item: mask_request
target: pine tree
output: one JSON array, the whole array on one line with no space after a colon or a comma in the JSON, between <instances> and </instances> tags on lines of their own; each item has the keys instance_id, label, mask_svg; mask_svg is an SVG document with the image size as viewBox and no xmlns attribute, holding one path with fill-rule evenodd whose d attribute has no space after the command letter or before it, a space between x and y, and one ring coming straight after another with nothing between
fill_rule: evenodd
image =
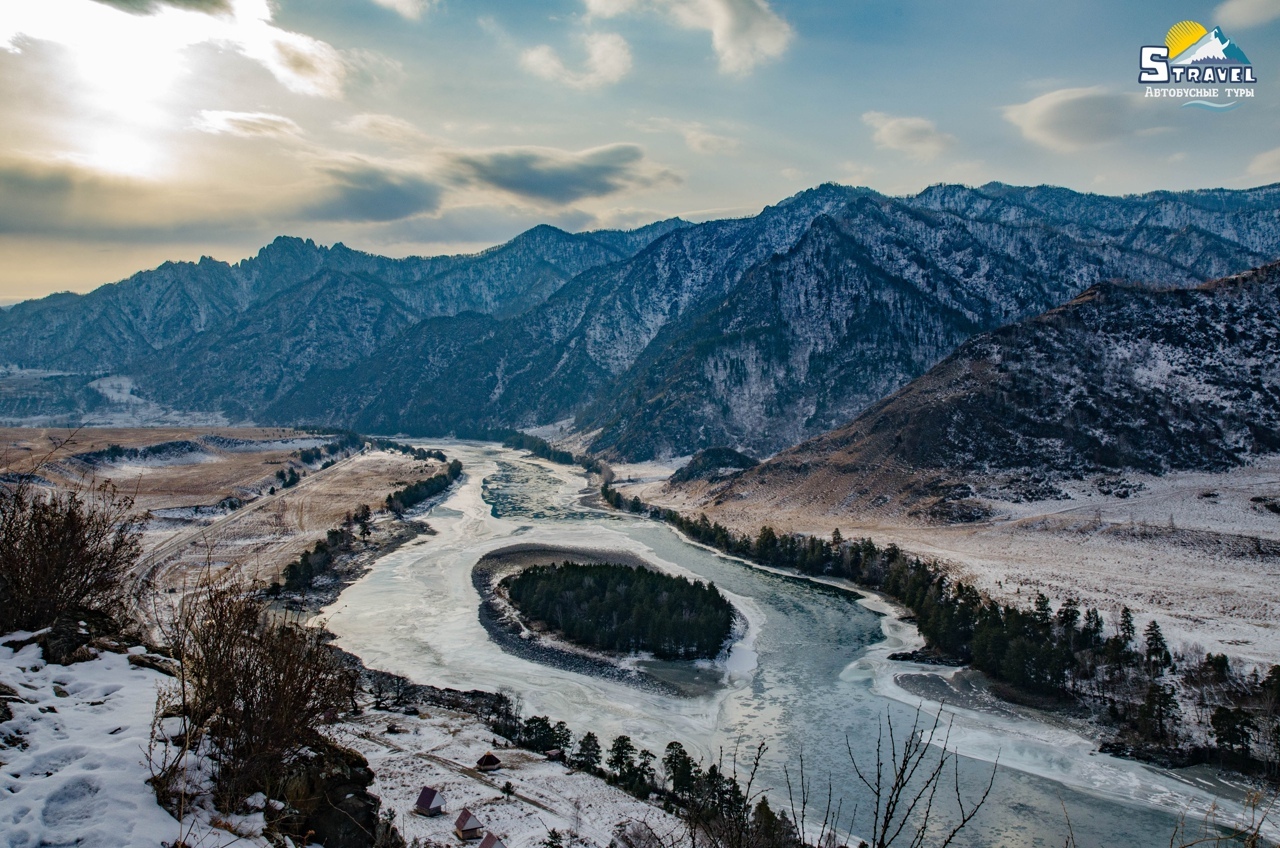
<instances>
[{"instance_id":1,"label":"pine tree","mask_svg":"<svg viewBox=\"0 0 1280 848\"><path fill-rule=\"evenodd\" d=\"M1139 722L1144 733L1149 738L1161 742L1174 733L1175 728L1181 719L1180 709L1173 688L1152 681L1149 685L1143 704L1139 707Z\"/></svg>"},{"instance_id":2,"label":"pine tree","mask_svg":"<svg viewBox=\"0 0 1280 848\"><path fill-rule=\"evenodd\" d=\"M1127 606L1122 608L1119 625L1119 634L1123 641L1123 646L1126 648L1132 644L1136 634L1136 630L1132 614Z\"/></svg>"},{"instance_id":3,"label":"pine tree","mask_svg":"<svg viewBox=\"0 0 1280 848\"><path fill-rule=\"evenodd\" d=\"M662 763L667 776L671 783L672 789L676 794L683 794L692 789L698 767L681 743L673 741L667 745Z\"/></svg>"},{"instance_id":4,"label":"pine tree","mask_svg":"<svg viewBox=\"0 0 1280 848\"><path fill-rule=\"evenodd\" d=\"M1172 661L1167 645L1157 621L1152 619L1144 631L1145 643L1145 655L1150 675L1154 677L1159 677Z\"/></svg>"},{"instance_id":5,"label":"pine tree","mask_svg":"<svg viewBox=\"0 0 1280 848\"><path fill-rule=\"evenodd\" d=\"M611 746L606 764L611 771L620 778L629 774L634 768L634 759L636 750L630 736L622 735L615 738Z\"/></svg>"},{"instance_id":6,"label":"pine tree","mask_svg":"<svg viewBox=\"0 0 1280 848\"><path fill-rule=\"evenodd\" d=\"M580 740L576 751L571 758L570 763L575 769L594 772L598 769L601 761L601 748L597 737L593 732L588 732Z\"/></svg>"}]
</instances>

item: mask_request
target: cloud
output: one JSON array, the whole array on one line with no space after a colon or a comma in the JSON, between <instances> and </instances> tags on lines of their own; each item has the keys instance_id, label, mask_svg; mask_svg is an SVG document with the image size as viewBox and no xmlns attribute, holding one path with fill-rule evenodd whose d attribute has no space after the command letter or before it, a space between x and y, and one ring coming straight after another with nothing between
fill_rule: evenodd
<instances>
[{"instance_id":1,"label":"cloud","mask_svg":"<svg viewBox=\"0 0 1280 848\"><path fill-rule=\"evenodd\" d=\"M931 161L956 142L954 137L938 130L934 122L921 117L895 116L876 111L868 111L862 115L863 123L874 129L872 137L877 147L898 151L918 161Z\"/></svg>"},{"instance_id":2,"label":"cloud","mask_svg":"<svg viewBox=\"0 0 1280 848\"><path fill-rule=\"evenodd\" d=\"M261 137L281 139L301 135L301 129L294 121L283 116L267 113L256 113L208 110L200 111L192 126L201 131L213 134L225 134L246 137Z\"/></svg>"},{"instance_id":3,"label":"cloud","mask_svg":"<svg viewBox=\"0 0 1280 848\"><path fill-rule=\"evenodd\" d=\"M1100 87L1060 89L1039 96L1025 103L1006 106L1003 111L1004 119L1017 126L1026 140L1056 152L1070 153L1102 145L1139 131L1140 110L1134 96L1112 93Z\"/></svg>"},{"instance_id":4,"label":"cloud","mask_svg":"<svg viewBox=\"0 0 1280 848\"><path fill-rule=\"evenodd\" d=\"M563 205L587 198L609 195L631 187L643 187L677 179L668 171L653 169L646 164L643 150L635 144L614 144L577 152L535 147L508 148L479 152L454 153L449 158L455 174L463 181L492 187L527 199Z\"/></svg>"},{"instance_id":5,"label":"cloud","mask_svg":"<svg viewBox=\"0 0 1280 848\"><path fill-rule=\"evenodd\" d=\"M231 12L231 0L95 0L95 2L114 7L124 11L136 14L153 14L159 11L164 6L213 14L219 14Z\"/></svg>"},{"instance_id":6,"label":"cloud","mask_svg":"<svg viewBox=\"0 0 1280 848\"><path fill-rule=\"evenodd\" d=\"M399 147L419 147L431 141L431 137L409 122L392 115L372 113L362 113L354 116L348 120L337 125L340 130L367 138L376 140Z\"/></svg>"},{"instance_id":7,"label":"cloud","mask_svg":"<svg viewBox=\"0 0 1280 848\"><path fill-rule=\"evenodd\" d=\"M1251 161L1248 168L1248 172L1250 176L1273 179L1280 179L1280 147L1256 155Z\"/></svg>"},{"instance_id":8,"label":"cloud","mask_svg":"<svg viewBox=\"0 0 1280 848\"><path fill-rule=\"evenodd\" d=\"M341 54L329 44L302 34L271 28L275 31L265 37L246 40L241 46L242 53L260 62L288 89L296 93L332 98L341 97L348 67Z\"/></svg>"},{"instance_id":9,"label":"cloud","mask_svg":"<svg viewBox=\"0 0 1280 848\"><path fill-rule=\"evenodd\" d=\"M1269 23L1280 17L1280 0L1228 0L1217 7L1214 13L1214 22L1228 28L1247 28Z\"/></svg>"},{"instance_id":10,"label":"cloud","mask_svg":"<svg viewBox=\"0 0 1280 848\"><path fill-rule=\"evenodd\" d=\"M679 121L667 118L657 118L635 124L637 128L647 132L673 132L682 136L688 149L696 153L711 155L731 153L740 147L740 140L712 132L703 123Z\"/></svg>"},{"instance_id":11,"label":"cloud","mask_svg":"<svg viewBox=\"0 0 1280 848\"><path fill-rule=\"evenodd\" d=\"M596 88L618 82L628 74L632 65L632 56L627 42L620 35L609 33L586 33L582 38L587 54L584 72L574 72L566 67L555 50L548 45L541 45L525 51L521 56L521 63L525 70L538 77L580 89Z\"/></svg>"},{"instance_id":12,"label":"cloud","mask_svg":"<svg viewBox=\"0 0 1280 848\"><path fill-rule=\"evenodd\" d=\"M406 19L415 20L420 19L423 13L435 5L437 0L373 0L376 4L395 11Z\"/></svg>"},{"instance_id":13,"label":"cloud","mask_svg":"<svg viewBox=\"0 0 1280 848\"><path fill-rule=\"evenodd\" d=\"M273 6L268 0L154 0L120 0L85 2L70 7L45 0L6 0L5 18L0 25L0 46L19 52L20 37L63 45L69 65L78 72L84 93L92 93L93 108L125 104L122 111L140 112L139 105L151 109L188 70L188 48L203 43L243 55L265 67L285 88L298 93L331 98L341 98L348 72L359 63L322 40L275 26Z\"/></svg>"},{"instance_id":14,"label":"cloud","mask_svg":"<svg viewBox=\"0 0 1280 848\"><path fill-rule=\"evenodd\" d=\"M209 202L207 193L197 202L191 193L173 192L168 185L117 175L107 175L67 162L42 162L9 158L0 159L0 234L47 237L104 238L121 241L165 240L179 233L207 234L211 230L238 230L257 222L248 208L234 208L218 202Z\"/></svg>"},{"instance_id":15,"label":"cloud","mask_svg":"<svg viewBox=\"0 0 1280 848\"><path fill-rule=\"evenodd\" d=\"M394 169L369 162L353 162L322 167L321 171L330 179L331 185L323 191L322 197L302 208L301 217L309 220L355 222L388 222L438 210L442 192L440 186L423 175Z\"/></svg>"},{"instance_id":16,"label":"cloud","mask_svg":"<svg viewBox=\"0 0 1280 848\"><path fill-rule=\"evenodd\" d=\"M775 12L766 0L584 0L589 17L609 18L641 10L657 11L682 28L709 31L721 72L731 74L747 74L760 63L777 58L785 52L793 37L791 26Z\"/></svg>"},{"instance_id":17,"label":"cloud","mask_svg":"<svg viewBox=\"0 0 1280 848\"><path fill-rule=\"evenodd\" d=\"M439 210L442 188L426 175L401 166L358 159L318 163L301 178L288 179L270 187L227 193L215 185L181 184L104 174L67 162L44 162L9 158L0 160L0 234L51 238L108 240L119 243L163 242L191 238L206 239L287 226L289 222L384 223Z\"/></svg>"}]
</instances>

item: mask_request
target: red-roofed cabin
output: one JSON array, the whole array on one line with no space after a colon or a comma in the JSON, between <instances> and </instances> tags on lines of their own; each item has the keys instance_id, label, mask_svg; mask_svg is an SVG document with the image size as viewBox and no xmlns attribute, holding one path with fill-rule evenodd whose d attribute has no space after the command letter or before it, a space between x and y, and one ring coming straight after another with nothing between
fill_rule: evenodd
<instances>
[{"instance_id":1,"label":"red-roofed cabin","mask_svg":"<svg viewBox=\"0 0 1280 848\"><path fill-rule=\"evenodd\" d=\"M444 797L439 791L431 787L423 787L414 808L414 812L420 815L431 817L441 815L444 811Z\"/></svg>"},{"instance_id":2,"label":"red-roofed cabin","mask_svg":"<svg viewBox=\"0 0 1280 848\"><path fill-rule=\"evenodd\" d=\"M488 832L484 837L477 848L506 848L505 844L496 836L492 832Z\"/></svg>"},{"instance_id":3,"label":"red-roofed cabin","mask_svg":"<svg viewBox=\"0 0 1280 848\"><path fill-rule=\"evenodd\" d=\"M460 813L455 823L455 833L461 840L472 840L481 838L484 828L481 822L465 807Z\"/></svg>"},{"instance_id":4,"label":"red-roofed cabin","mask_svg":"<svg viewBox=\"0 0 1280 848\"><path fill-rule=\"evenodd\" d=\"M495 771L501 768L502 762L492 752L488 752L478 760L476 767L480 772L488 772Z\"/></svg>"}]
</instances>

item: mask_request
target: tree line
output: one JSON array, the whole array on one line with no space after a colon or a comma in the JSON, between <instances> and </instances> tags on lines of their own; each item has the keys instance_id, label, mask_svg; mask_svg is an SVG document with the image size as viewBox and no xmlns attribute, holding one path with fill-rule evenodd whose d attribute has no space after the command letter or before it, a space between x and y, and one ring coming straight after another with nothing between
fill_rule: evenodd
<instances>
[{"instance_id":1,"label":"tree line","mask_svg":"<svg viewBox=\"0 0 1280 848\"><path fill-rule=\"evenodd\" d=\"M754 536L736 533L701 514L695 518L628 499L605 483L601 497L610 505L669 523L691 539L748 560L809 575L840 577L886 594L907 607L931 650L975 667L1017 693L1083 702L1116 729L1116 739L1107 748L1186 764L1214 759L1241 770L1280 777L1280 666L1273 665L1265 675L1235 671L1226 655L1180 656L1172 651L1155 619L1148 622L1140 633L1131 611L1125 607L1108 622L1097 608L1083 608L1076 598L1066 597L1055 609L1049 598L1038 592L1030 609L992 599L968 583L953 580L936 564L908 555L893 545L881 547L869 539L845 540L837 528L830 539L800 534L784 534L764 525Z\"/></svg>"},{"instance_id":2,"label":"tree line","mask_svg":"<svg viewBox=\"0 0 1280 848\"><path fill-rule=\"evenodd\" d=\"M385 502L386 508L397 515L401 515L408 510L446 490L462 473L463 466L459 460L455 459L448 463L445 470L424 480L409 484L387 496Z\"/></svg>"},{"instance_id":3,"label":"tree line","mask_svg":"<svg viewBox=\"0 0 1280 848\"><path fill-rule=\"evenodd\" d=\"M552 628L576 644L616 652L649 652L661 659L712 658L719 654L732 631L735 610L714 585L639 567L610 564L565 563L532 567L505 579L501 584L515 607L525 615Z\"/></svg>"}]
</instances>

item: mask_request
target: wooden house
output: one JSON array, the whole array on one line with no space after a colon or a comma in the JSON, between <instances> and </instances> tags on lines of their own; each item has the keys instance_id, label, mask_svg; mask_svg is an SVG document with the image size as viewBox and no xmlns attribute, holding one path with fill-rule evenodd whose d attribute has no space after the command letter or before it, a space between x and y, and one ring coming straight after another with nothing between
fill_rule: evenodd
<instances>
[{"instance_id":1,"label":"wooden house","mask_svg":"<svg viewBox=\"0 0 1280 848\"><path fill-rule=\"evenodd\" d=\"M455 833L460 839L468 841L481 838L484 830L483 824L465 807L460 813L455 823Z\"/></svg>"},{"instance_id":2,"label":"wooden house","mask_svg":"<svg viewBox=\"0 0 1280 848\"><path fill-rule=\"evenodd\" d=\"M444 797L439 791L431 787L423 787L418 798L413 811L417 814L430 817L441 815L444 811Z\"/></svg>"},{"instance_id":3,"label":"wooden house","mask_svg":"<svg viewBox=\"0 0 1280 848\"><path fill-rule=\"evenodd\" d=\"M478 760L476 766L477 770L483 772L491 772L500 769L502 765L501 761L492 752L488 752Z\"/></svg>"}]
</instances>

